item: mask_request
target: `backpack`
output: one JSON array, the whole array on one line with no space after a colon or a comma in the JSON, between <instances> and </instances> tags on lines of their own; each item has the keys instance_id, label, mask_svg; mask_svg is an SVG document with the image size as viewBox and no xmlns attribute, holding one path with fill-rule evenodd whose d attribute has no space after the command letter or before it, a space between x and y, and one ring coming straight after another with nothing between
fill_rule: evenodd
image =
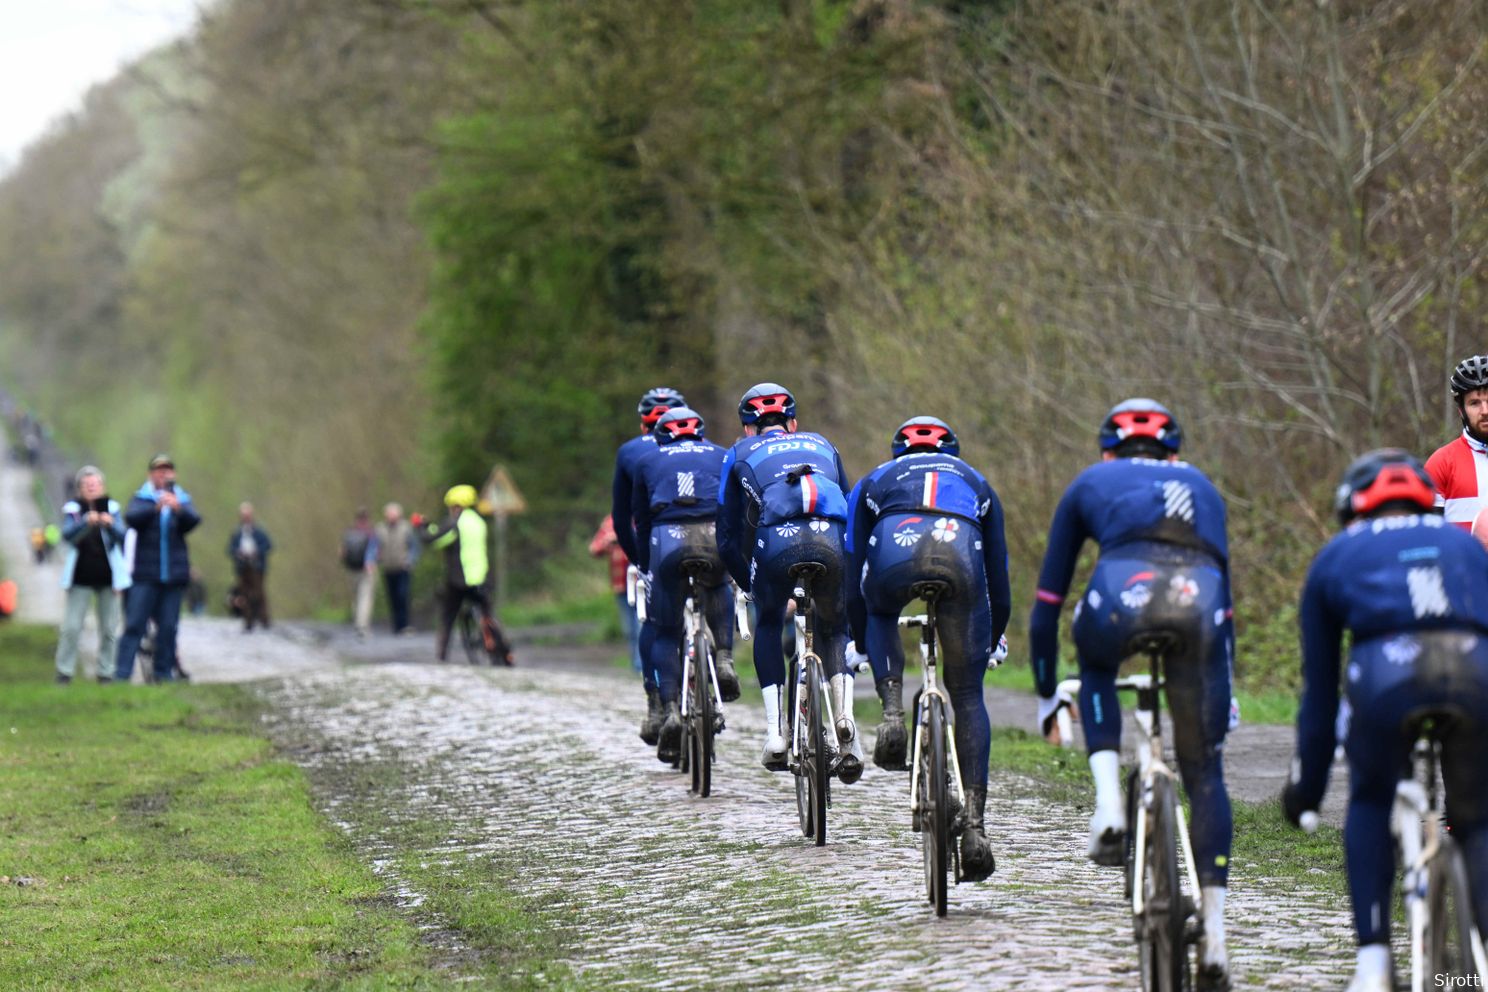
<instances>
[{"instance_id":1,"label":"backpack","mask_svg":"<svg viewBox=\"0 0 1488 992\"><path fill-rule=\"evenodd\" d=\"M368 531L357 527L350 527L343 532L342 541L341 559L343 564L348 570L359 571L363 569L369 545L370 535Z\"/></svg>"}]
</instances>

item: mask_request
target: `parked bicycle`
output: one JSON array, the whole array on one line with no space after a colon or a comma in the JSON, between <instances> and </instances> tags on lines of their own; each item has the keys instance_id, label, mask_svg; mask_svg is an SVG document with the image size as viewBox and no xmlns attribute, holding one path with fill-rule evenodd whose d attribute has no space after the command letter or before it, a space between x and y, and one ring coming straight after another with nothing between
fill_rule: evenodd
<instances>
[{"instance_id":1,"label":"parked bicycle","mask_svg":"<svg viewBox=\"0 0 1488 992\"><path fill-rule=\"evenodd\" d=\"M700 584L700 578L717 567L716 561L705 558L683 560L682 571L688 582L688 591L683 610L684 631L681 691L681 713L683 721L683 737L680 752L681 769L691 774L690 791L702 797L710 796L715 738L725 727L716 667L716 645L702 604L705 591Z\"/></svg>"},{"instance_id":2,"label":"parked bicycle","mask_svg":"<svg viewBox=\"0 0 1488 992\"><path fill-rule=\"evenodd\" d=\"M1133 653L1147 656L1151 672L1116 679L1116 689L1136 694L1135 722L1139 730L1138 767L1129 771L1126 783L1127 821L1124 892L1131 903L1143 990L1147 992L1184 992L1192 987L1193 967L1189 949L1202 940L1203 930L1196 909L1200 887L1186 817L1178 798L1179 778L1164 758L1161 733L1162 667L1176 645L1172 634L1160 631L1140 634L1133 643ZM1069 711L1073 710L1080 687L1078 678L1061 682L1057 691L1061 742L1070 747Z\"/></svg>"},{"instance_id":3,"label":"parked bicycle","mask_svg":"<svg viewBox=\"0 0 1488 992\"><path fill-rule=\"evenodd\" d=\"M813 638L815 611L811 590L813 581L825 574L826 568L822 563L807 562L794 565L788 573L796 583L793 592L795 607L796 649L789 657L787 680L791 729L789 737L788 768L795 775L798 816L803 836L814 838L817 847L826 843L826 816L830 801L830 780L837 749L834 743L837 738L836 724L826 686L823 661L814 651Z\"/></svg>"},{"instance_id":4,"label":"parked bicycle","mask_svg":"<svg viewBox=\"0 0 1488 992\"><path fill-rule=\"evenodd\" d=\"M1421 992L1431 989L1482 987L1488 968L1481 932L1474 924L1466 862L1460 848L1451 835L1441 807L1441 788L1438 774L1442 733L1451 717L1432 715L1424 717L1412 761L1412 775L1398 783L1390 821L1403 874L1403 899L1409 931L1410 991ZM1320 823L1316 811L1303 812L1300 825L1311 834Z\"/></svg>"},{"instance_id":5,"label":"parked bicycle","mask_svg":"<svg viewBox=\"0 0 1488 992\"><path fill-rule=\"evenodd\" d=\"M921 836L927 899L939 917L947 914L948 875L959 884L962 879L957 839L963 830L965 799L954 735L952 703L937 679L937 603L949 589L945 582L929 581L915 585L911 593L926 604L926 614L900 617L900 626L921 628L920 649L925 683L916 696L910 806L912 829Z\"/></svg>"}]
</instances>

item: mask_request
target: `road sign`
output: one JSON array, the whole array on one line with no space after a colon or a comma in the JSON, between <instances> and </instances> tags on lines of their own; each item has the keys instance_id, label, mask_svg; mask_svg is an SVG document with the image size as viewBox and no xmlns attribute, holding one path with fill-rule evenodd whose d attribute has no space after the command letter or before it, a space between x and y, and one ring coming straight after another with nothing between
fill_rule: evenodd
<instances>
[{"instance_id":1,"label":"road sign","mask_svg":"<svg viewBox=\"0 0 1488 992\"><path fill-rule=\"evenodd\" d=\"M492 514L498 517L526 512L527 506L524 498L503 466L497 463L491 470L481 492L481 499L489 507Z\"/></svg>"}]
</instances>

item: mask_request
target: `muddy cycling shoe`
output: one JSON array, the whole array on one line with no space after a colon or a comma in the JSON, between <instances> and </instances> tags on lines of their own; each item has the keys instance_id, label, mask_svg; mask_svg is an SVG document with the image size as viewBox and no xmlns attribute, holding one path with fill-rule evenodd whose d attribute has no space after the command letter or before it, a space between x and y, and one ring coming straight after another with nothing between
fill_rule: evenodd
<instances>
[{"instance_id":1,"label":"muddy cycling shoe","mask_svg":"<svg viewBox=\"0 0 1488 992\"><path fill-rule=\"evenodd\" d=\"M1098 807L1091 820L1087 854L1094 864L1111 867L1121 867L1125 864L1126 844L1126 825L1123 810L1105 811Z\"/></svg>"},{"instance_id":2,"label":"muddy cycling shoe","mask_svg":"<svg viewBox=\"0 0 1488 992\"><path fill-rule=\"evenodd\" d=\"M836 757L832 772L842 784L848 785L854 784L861 779L863 772L863 762L855 737L848 750L844 750Z\"/></svg>"},{"instance_id":3,"label":"muddy cycling shoe","mask_svg":"<svg viewBox=\"0 0 1488 992\"><path fill-rule=\"evenodd\" d=\"M683 726L677 702L669 701L664 704L663 713L663 721L659 731L657 749L657 759L663 763L676 764L680 758L680 745Z\"/></svg>"},{"instance_id":4,"label":"muddy cycling shoe","mask_svg":"<svg viewBox=\"0 0 1488 992\"><path fill-rule=\"evenodd\" d=\"M907 758L908 737L904 724L904 712L902 700L902 680L887 677L877 683L877 690L883 705L883 722L879 728L874 749L874 763L882 769L892 771L908 771Z\"/></svg>"},{"instance_id":5,"label":"muddy cycling shoe","mask_svg":"<svg viewBox=\"0 0 1488 992\"><path fill-rule=\"evenodd\" d=\"M658 742L660 729L663 717L663 710L658 691L649 687L646 691L647 699L647 713L641 722L640 731L640 736L644 743L654 747Z\"/></svg>"},{"instance_id":6,"label":"muddy cycling shoe","mask_svg":"<svg viewBox=\"0 0 1488 992\"><path fill-rule=\"evenodd\" d=\"M715 667L719 691L723 702L732 702L740 699L740 682L734 666L731 654L726 652L720 652L716 659Z\"/></svg>"},{"instance_id":7,"label":"muddy cycling shoe","mask_svg":"<svg viewBox=\"0 0 1488 992\"><path fill-rule=\"evenodd\" d=\"M995 870L995 860L990 843L981 827L972 828L968 827L960 836L960 859L961 873L963 880L971 882L980 882L992 875Z\"/></svg>"},{"instance_id":8,"label":"muddy cycling shoe","mask_svg":"<svg viewBox=\"0 0 1488 992\"><path fill-rule=\"evenodd\" d=\"M1196 974L1194 988L1196 992L1231 992L1232 986L1228 970L1225 966L1216 964L1204 964L1199 967ZM1380 988L1388 991L1389 987L1388 983Z\"/></svg>"}]
</instances>

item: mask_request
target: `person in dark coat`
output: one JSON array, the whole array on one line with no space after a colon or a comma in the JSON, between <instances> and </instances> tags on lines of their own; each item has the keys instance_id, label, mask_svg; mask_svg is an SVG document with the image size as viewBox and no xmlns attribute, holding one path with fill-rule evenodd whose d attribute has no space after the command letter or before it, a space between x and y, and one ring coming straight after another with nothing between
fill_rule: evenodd
<instances>
[{"instance_id":1,"label":"person in dark coat","mask_svg":"<svg viewBox=\"0 0 1488 992\"><path fill-rule=\"evenodd\" d=\"M266 532L256 524L253 505L244 501L239 507L240 523L228 541L227 553L234 563L239 595L241 599L245 631L251 631L256 623L266 628L270 626L265 589L265 579L267 568L267 557L272 548L272 543Z\"/></svg>"},{"instance_id":2,"label":"person in dark coat","mask_svg":"<svg viewBox=\"0 0 1488 992\"><path fill-rule=\"evenodd\" d=\"M158 683L174 678L177 631L182 600L190 580L190 563L185 536L202 521L188 493L176 486L174 463L168 455L158 454L149 463L149 477L129 502L125 512L126 523L137 532L133 566L133 585L127 602L125 632L119 643L115 679L128 682L132 675L140 642L153 618L157 629L153 657L154 678Z\"/></svg>"}]
</instances>

